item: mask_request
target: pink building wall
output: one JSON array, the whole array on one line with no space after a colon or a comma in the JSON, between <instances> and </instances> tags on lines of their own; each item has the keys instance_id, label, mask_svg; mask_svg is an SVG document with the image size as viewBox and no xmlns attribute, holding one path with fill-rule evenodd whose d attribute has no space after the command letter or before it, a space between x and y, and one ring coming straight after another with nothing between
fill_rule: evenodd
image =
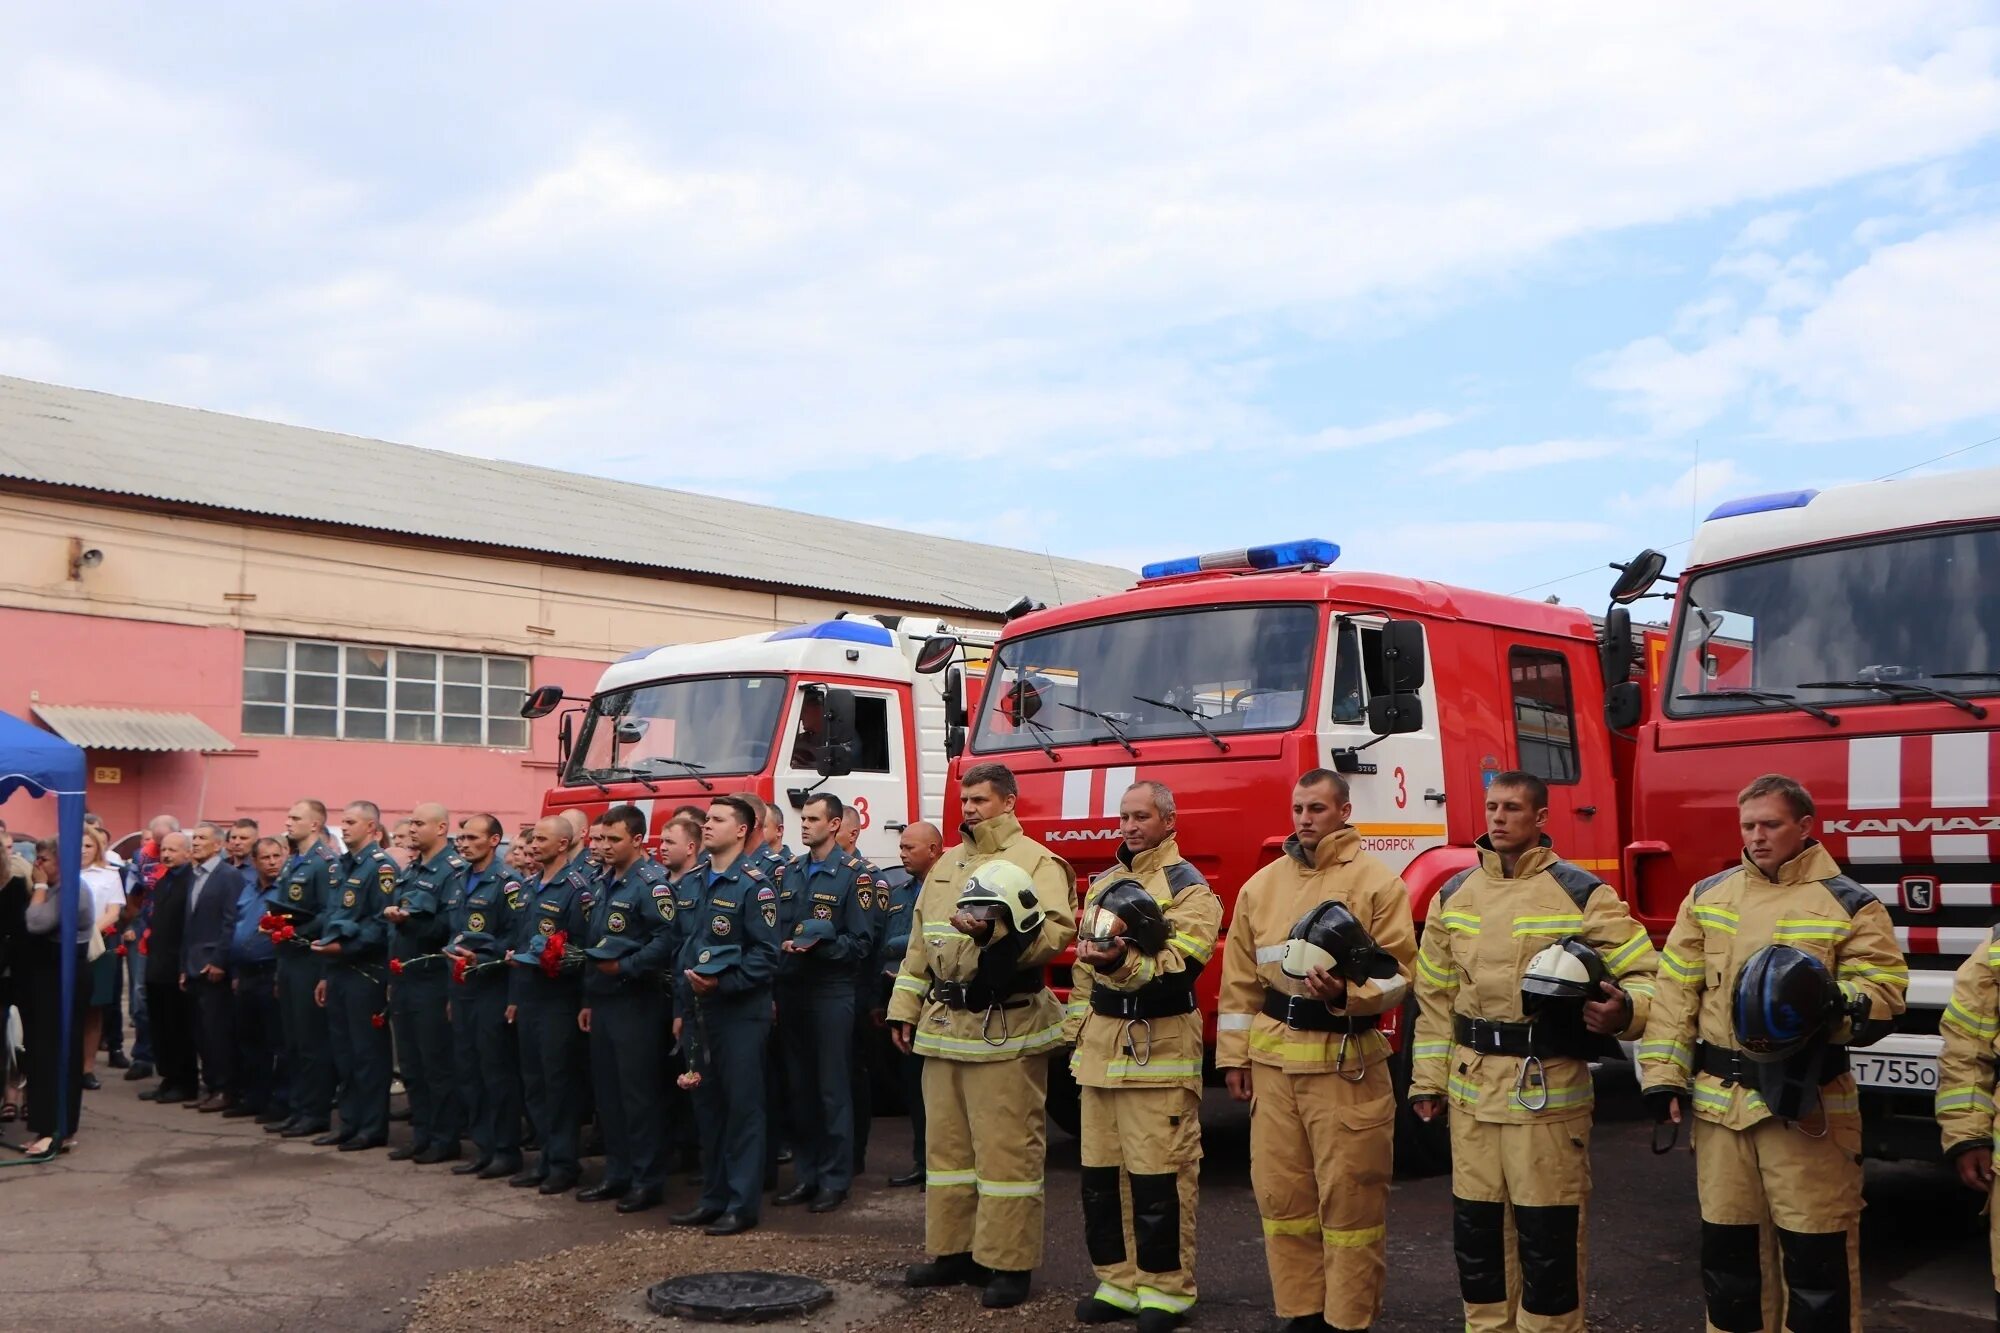
<instances>
[{"instance_id":1,"label":"pink building wall","mask_svg":"<svg viewBox=\"0 0 2000 1333\"><path fill-rule=\"evenodd\" d=\"M240 630L0 608L0 708L32 722L34 704L111 707L192 713L237 744L237 751L207 755L90 751L91 767L119 769L121 782L90 784L89 805L119 837L161 812L181 819L255 817L269 834L282 835L284 813L297 798L318 797L334 810L350 799L370 799L392 818L427 800L441 801L455 815L490 811L512 832L535 818L557 762L557 722L553 717L533 722L528 750L490 750L477 747L247 736L240 732L244 635ZM588 695L605 667L603 661L537 656L531 659L531 685L558 684L571 694ZM17 795L0 806L0 816L17 835L54 832L55 803Z\"/></svg>"}]
</instances>

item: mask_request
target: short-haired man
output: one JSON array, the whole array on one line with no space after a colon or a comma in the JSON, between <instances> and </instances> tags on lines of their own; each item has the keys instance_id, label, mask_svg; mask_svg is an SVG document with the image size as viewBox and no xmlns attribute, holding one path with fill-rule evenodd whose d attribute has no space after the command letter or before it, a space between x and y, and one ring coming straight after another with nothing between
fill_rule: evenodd
<instances>
[{"instance_id":1,"label":"short-haired man","mask_svg":"<svg viewBox=\"0 0 2000 1333\"><path fill-rule=\"evenodd\" d=\"M244 873L246 878L255 879L252 859L254 844L261 835L258 821L252 818L244 817L234 821L227 831L224 841L224 855L228 863Z\"/></svg>"},{"instance_id":2,"label":"short-haired man","mask_svg":"<svg viewBox=\"0 0 2000 1333\"><path fill-rule=\"evenodd\" d=\"M674 947L672 900L656 892L667 881L662 867L645 853L646 818L636 807L626 804L611 806L594 826L604 858L602 887L592 907L587 934L580 1027L588 1033L597 1111L605 1142L605 1176L598 1186L578 1193L579 1201L616 1200L619 1213L633 1213L657 1206L664 1198L665 1160L660 1141L662 1125L660 1033L666 1022L660 981Z\"/></svg>"},{"instance_id":3,"label":"short-haired man","mask_svg":"<svg viewBox=\"0 0 2000 1333\"><path fill-rule=\"evenodd\" d=\"M522 1170L521 1129L523 1102L515 1036L507 1021L508 987L505 960L516 917L526 907L526 894L520 881L497 854L505 830L492 814L474 814L460 821L454 849L467 868L461 891L444 902L448 940L444 952L455 961L449 1009L459 1095L475 1150L472 1159L452 1168L453 1172L491 1179L509 1178Z\"/></svg>"},{"instance_id":4,"label":"short-haired man","mask_svg":"<svg viewBox=\"0 0 2000 1333\"><path fill-rule=\"evenodd\" d=\"M350 1152L382 1147L387 1143L391 1061L390 1034L386 1026L388 926L383 915L395 898L398 871L381 847L380 809L374 802L356 801L345 806L340 819L346 852L340 859L318 941L311 947L325 964L326 974L316 987L315 1001L326 1010L330 1046L338 1089L339 1127L312 1139L313 1144Z\"/></svg>"},{"instance_id":5,"label":"short-haired man","mask_svg":"<svg viewBox=\"0 0 2000 1333\"><path fill-rule=\"evenodd\" d=\"M515 924L509 972L509 1015L517 1033L525 1103L540 1142L539 1160L508 1183L549 1195L563 1194L578 1182L580 1131L589 1080L587 1040L578 1023L582 993L580 968L543 967L543 951L560 936L566 957L585 948L596 881L574 839L571 822L558 816L539 820L523 843L541 871L526 887L528 905Z\"/></svg>"},{"instance_id":6,"label":"short-haired man","mask_svg":"<svg viewBox=\"0 0 2000 1333\"><path fill-rule=\"evenodd\" d=\"M965 769L960 783L961 842L955 853L939 860L923 887L888 1012L898 1050L922 1054L927 1136L926 1251L932 1258L907 1270L906 1283L921 1287L965 1283L983 1285L982 1305L1009 1308L1026 1300L1044 1243L1047 1056L1061 1042L1062 1010L1042 978L1046 963L1074 939L1074 873L1067 863L1024 834L1014 812L1019 790L1014 773L1004 765L984 762ZM959 895L983 868L1001 861L1023 871L1033 885L1020 917L987 918L959 907Z\"/></svg>"},{"instance_id":7,"label":"short-haired man","mask_svg":"<svg viewBox=\"0 0 2000 1333\"><path fill-rule=\"evenodd\" d=\"M696 1206L671 1218L676 1225L703 1226L709 1235L735 1235L758 1224L765 1164L764 1050L770 1034L779 939L777 889L768 876L744 854L759 821L755 810L742 799L726 795L712 802L703 825L704 858L677 882L675 901L678 947L675 1034L691 1054L695 1110L700 1134L704 1184Z\"/></svg>"},{"instance_id":8,"label":"short-haired man","mask_svg":"<svg viewBox=\"0 0 2000 1333\"><path fill-rule=\"evenodd\" d=\"M856 974L873 954L874 869L835 844L844 808L838 797L822 791L807 799L801 811L800 828L804 851L792 862L779 895L778 928L781 936L777 996L784 1061L791 1100L795 1183L772 1200L780 1206L807 1203L813 1212L830 1212L846 1201L854 1171L852 1052Z\"/></svg>"},{"instance_id":9,"label":"short-haired man","mask_svg":"<svg viewBox=\"0 0 2000 1333\"><path fill-rule=\"evenodd\" d=\"M151 1024L152 1048L161 1081L158 1087L140 1095L163 1104L198 1101L200 1096L194 1026L189 997L180 984L188 889L194 873L190 835L177 829L162 833L155 844L157 874L148 890L147 917L135 951L145 957L144 984Z\"/></svg>"},{"instance_id":10,"label":"short-haired man","mask_svg":"<svg viewBox=\"0 0 2000 1333\"><path fill-rule=\"evenodd\" d=\"M897 1048L887 1029L887 1009L895 978L908 948L919 892L943 851L941 831L926 820L908 824L899 836L899 865L883 873L877 884L877 904L882 914L881 937L874 962L870 1004L870 1038L893 1070L911 1125L912 1170L891 1175L886 1182L892 1187L923 1186L925 1179L925 1121L922 1082L923 1057Z\"/></svg>"},{"instance_id":11,"label":"short-haired man","mask_svg":"<svg viewBox=\"0 0 2000 1333\"><path fill-rule=\"evenodd\" d=\"M1703 1237L1701 1257L1709 1327L1722 1330L1862 1329L1858 1235L1862 1181L1860 1116L1846 1048L1878 1040L1905 1007L1909 973L1884 905L1867 889L1849 878L1814 836L1813 798L1795 779L1771 773L1753 781L1738 796L1738 822L1745 850L1739 865L1698 882L1682 902L1660 959L1658 990L1638 1057L1644 1094L1660 1119L1682 1124L1690 1099ZM1753 955L1776 943L1811 954L1836 981L1846 1004L1823 1039L1803 1052L1805 1067L1758 1065L1743 1053L1731 1013L1739 974ZM1782 1073L1799 1102L1794 1120L1778 1116L1762 1072ZM1761 1260L1767 1227L1775 1229L1783 1276L1767 1273Z\"/></svg>"},{"instance_id":12,"label":"short-haired man","mask_svg":"<svg viewBox=\"0 0 2000 1333\"><path fill-rule=\"evenodd\" d=\"M270 895L277 890L286 859L286 844L279 839L259 839L251 845L250 873L242 883L234 916L229 966L233 987L232 998L235 1063L231 1092L234 1105L222 1113L225 1119L254 1117L266 1125L281 1125L289 1119L285 1089L275 1080L280 1046L275 944L260 926Z\"/></svg>"},{"instance_id":13,"label":"short-haired man","mask_svg":"<svg viewBox=\"0 0 2000 1333\"><path fill-rule=\"evenodd\" d=\"M1195 1227L1199 1165L1203 1032L1194 986L1212 954L1223 916L1221 902L1199 871L1179 854L1173 793L1158 781L1139 781L1124 791L1120 803L1121 842L1114 864L1094 880L1080 917L1077 963L1063 1034L1074 1047L1069 1068L1081 1091L1081 1162L1085 1244L1099 1283L1076 1307L1079 1320L1097 1324L1136 1315L1141 1333L1162 1333L1180 1325L1195 1302ZM1108 893L1134 883L1152 900L1168 931L1161 946L1141 949L1128 934L1100 935L1100 911L1128 929Z\"/></svg>"},{"instance_id":14,"label":"short-haired man","mask_svg":"<svg viewBox=\"0 0 2000 1333\"><path fill-rule=\"evenodd\" d=\"M419 804L405 822L414 859L399 877L394 899L382 914L391 927L390 954L394 976L388 992L398 1066L408 1095L412 1140L389 1154L390 1160L412 1160L421 1166L459 1158L468 1114L459 1093L452 1029L448 1016L452 962L443 952L450 936L449 912L464 895L468 867L453 845L449 812L441 803Z\"/></svg>"},{"instance_id":15,"label":"short-haired man","mask_svg":"<svg viewBox=\"0 0 2000 1333\"><path fill-rule=\"evenodd\" d=\"M1402 1004L1416 947L1408 890L1393 870L1362 847L1360 834L1349 823L1352 807L1346 779L1328 769L1302 774L1291 795L1292 831L1278 859L1259 870L1240 888L1226 942L1218 1009L1216 1062L1234 1099L1255 1104L1251 1125L1251 1180L1263 1224L1267 1261L1277 1312L1292 1332L1367 1329L1380 1312L1386 1268L1386 1210L1392 1167L1395 1102L1378 1016ZM1328 900L1343 904L1395 965L1394 975L1358 984L1318 967L1301 982L1285 975L1279 962L1285 940L1303 916Z\"/></svg>"},{"instance_id":16,"label":"short-haired man","mask_svg":"<svg viewBox=\"0 0 2000 1333\"><path fill-rule=\"evenodd\" d=\"M277 944L277 990L289 1119L266 1130L291 1138L318 1136L330 1129L334 1088L334 1076L326 1011L314 1002L314 994L326 971L323 961L309 946L320 937L331 901L333 879L339 860L326 831L326 806L316 799L302 798L289 808L286 821L287 858L264 904L264 911L284 917L292 928L291 936Z\"/></svg>"},{"instance_id":17,"label":"short-haired man","mask_svg":"<svg viewBox=\"0 0 2000 1333\"><path fill-rule=\"evenodd\" d=\"M228 963L244 875L224 858L224 833L214 822L202 821L191 834L193 872L188 891L181 983L191 1002L201 1069L208 1095L194 1108L205 1113L222 1112L234 1106L234 1068L236 1048L233 1036L234 1009Z\"/></svg>"},{"instance_id":18,"label":"short-haired man","mask_svg":"<svg viewBox=\"0 0 2000 1333\"><path fill-rule=\"evenodd\" d=\"M1547 834L1548 787L1532 773L1497 773L1486 786L1486 833L1476 841L1479 863L1447 880L1433 900L1417 963L1412 1108L1426 1122L1448 1109L1452 1148L1455 1253L1468 1333L1584 1333L1583 1254L1593 1106L1590 1038L1636 1040L1645 1029L1659 960L1648 935L1613 888L1558 856ZM1601 956L1609 977L1578 1014L1544 1016L1531 1025L1521 1003L1524 968L1538 953L1567 939L1579 940ZM1509 1253L1520 1256L1510 1276Z\"/></svg>"},{"instance_id":19,"label":"short-haired man","mask_svg":"<svg viewBox=\"0 0 2000 1333\"><path fill-rule=\"evenodd\" d=\"M782 807L775 803L765 805L763 821L763 842L766 849L779 860L790 862L792 855L785 842L786 832L786 818Z\"/></svg>"}]
</instances>

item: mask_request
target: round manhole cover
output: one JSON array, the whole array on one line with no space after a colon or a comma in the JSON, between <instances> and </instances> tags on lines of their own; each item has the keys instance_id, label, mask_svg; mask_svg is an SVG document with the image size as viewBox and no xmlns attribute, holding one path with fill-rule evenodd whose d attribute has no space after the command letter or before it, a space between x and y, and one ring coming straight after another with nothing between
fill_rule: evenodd
<instances>
[{"instance_id":1,"label":"round manhole cover","mask_svg":"<svg viewBox=\"0 0 2000 1333\"><path fill-rule=\"evenodd\" d=\"M804 1276L764 1272L715 1272L671 1277L647 1290L647 1306L656 1314L712 1322L758 1322L804 1315L831 1302L834 1292L824 1283Z\"/></svg>"}]
</instances>

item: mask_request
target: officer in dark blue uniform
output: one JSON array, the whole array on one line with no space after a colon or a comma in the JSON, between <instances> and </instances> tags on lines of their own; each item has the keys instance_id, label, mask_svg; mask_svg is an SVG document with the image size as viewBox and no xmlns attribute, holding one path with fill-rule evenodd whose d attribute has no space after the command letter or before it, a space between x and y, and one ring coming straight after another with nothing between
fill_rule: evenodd
<instances>
[{"instance_id":1,"label":"officer in dark blue uniform","mask_svg":"<svg viewBox=\"0 0 2000 1333\"><path fill-rule=\"evenodd\" d=\"M508 982L505 957L515 921L526 905L526 894L518 877L497 855L505 832L495 816L480 813L461 821L455 847L467 867L464 891L447 909L449 940L445 950L454 960L458 983L452 987L450 1009L461 1104L465 1107L475 1152L473 1160L452 1169L457 1174L475 1174L481 1179L508 1178L522 1170L521 1131L523 1100L515 1035L507 1020Z\"/></svg>"},{"instance_id":2,"label":"officer in dark blue uniform","mask_svg":"<svg viewBox=\"0 0 2000 1333\"><path fill-rule=\"evenodd\" d=\"M829 1212L843 1204L852 1185L854 1149L852 1055L856 978L874 955L873 869L837 844L843 808L838 796L821 792L805 801L799 825L805 850L791 865L782 891L778 925L781 939L777 995L792 1111L795 1184L773 1201L781 1205L810 1203L812 1212Z\"/></svg>"},{"instance_id":3,"label":"officer in dark blue uniform","mask_svg":"<svg viewBox=\"0 0 2000 1333\"><path fill-rule=\"evenodd\" d=\"M558 1195L575 1186L579 1172L579 1146L588 1079L587 1037L579 1027L583 961L597 882L567 820L555 816L539 822L528 837L528 852L543 869L540 877L526 887L527 907L515 921L508 994L518 1041L526 1105L540 1142L540 1160L509 1180L516 1187L538 1187L540 1194ZM544 969L544 951L559 938L568 962Z\"/></svg>"},{"instance_id":4,"label":"officer in dark blue uniform","mask_svg":"<svg viewBox=\"0 0 2000 1333\"><path fill-rule=\"evenodd\" d=\"M418 859L400 877L393 904L383 912L391 926L390 953L394 963L389 1002L397 1059L408 1098L413 1138L409 1144L390 1153L391 1159L429 1164L458 1158L467 1115L459 1097L451 1027L446 1010L449 999L451 961L442 951L449 938L448 913L464 894L467 866L450 842L449 812L439 803L424 803L413 810L407 822Z\"/></svg>"},{"instance_id":5,"label":"officer in dark blue uniform","mask_svg":"<svg viewBox=\"0 0 2000 1333\"><path fill-rule=\"evenodd\" d=\"M342 813L342 831L349 850L342 858L320 940L312 947L325 963L326 973L315 992L327 1015L330 1048L338 1084L339 1128L313 1139L314 1145L338 1145L341 1151L360 1151L386 1145L391 1074L390 1034L386 1025L386 952L388 928L382 914L390 905L397 886L396 866L379 847L380 813L375 803L363 801L349 804Z\"/></svg>"},{"instance_id":6,"label":"officer in dark blue uniform","mask_svg":"<svg viewBox=\"0 0 2000 1333\"><path fill-rule=\"evenodd\" d=\"M663 1155L668 1172L698 1170L699 1133L695 1125L691 1092L679 1082L678 1075L686 1069L685 1054L672 1030L677 972L671 962L678 957L679 940L676 934L672 956L662 975L662 1002L669 1021L661 1030ZM679 881L692 870L701 857L702 823L677 814L659 830L655 856L668 876L654 893L665 900L661 910L673 918L676 932L683 923L678 918L675 900L680 894Z\"/></svg>"},{"instance_id":7,"label":"officer in dark blue uniform","mask_svg":"<svg viewBox=\"0 0 2000 1333\"><path fill-rule=\"evenodd\" d=\"M865 1171L873 1118L873 1095L877 1068L883 1063L880 1048L886 1044L886 997L880 997L874 965L874 948L855 970L854 1022L850 1056L854 1148L853 1153L853 1176ZM879 870L869 863L871 884L858 885L858 896L870 914L872 940L879 949L885 926L889 893L887 877L900 873L897 869ZM857 806L846 806L838 842L844 852L856 856L862 816Z\"/></svg>"},{"instance_id":8,"label":"officer in dark blue uniform","mask_svg":"<svg viewBox=\"0 0 2000 1333\"><path fill-rule=\"evenodd\" d=\"M878 892L886 898L885 923L874 967L877 980L877 1004L885 1005L907 950L912 930L919 920L916 904L926 877L942 853L942 835L935 825L920 821L904 828L899 839L900 866L888 874L894 878L878 882ZM911 1125L913 1168L906 1173L889 1176L888 1185L899 1187L923 1187L926 1179L925 1155L926 1123L922 1084L923 1057L898 1050L883 1029L873 1039L890 1060Z\"/></svg>"},{"instance_id":9,"label":"officer in dark blue uniform","mask_svg":"<svg viewBox=\"0 0 2000 1333\"><path fill-rule=\"evenodd\" d=\"M702 1060L701 1081L693 1090L702 1143L704 1190L695 1207L670 1219L678 1225L704 1226L710 1235L733 1235L757 1225L765 1163L764 1051L771 1025L772 985L778 954L778 892L764 872L745 857L745 844L757 830L754 809L736 797L721 797L710 806L703 827L704 860L680 881L676 904L680 972L676 1024L683 1042L692 1033ZM737 949L732 962L722 963L716 951L726 945Z\"/></svg>"},{"instance_id":10,"label":"officer in dark blue uniform","mask_svg":"<svg viewBox=\"0 0 2000 1333\"><path fill-rule=\"evenodd\" d=\"M599 1185L576 1195L581 1202L617 1199L619 1213L633 1213L658 1205L664 1198L665 1157L662 1152L661 1031L666 1022L661 976L671 962L674 946L671 898L655 891L666 883L666 871L645 852L646 817L632 805L614 805L593 826L603 858L604 883L591 910L584 953L582 1028L588 1033L598 1115L605 1143L605 1176Z\"/></svg>"},{"instance_id":11,"label":"officer in dark blue uniform","mask_svg":"<svg viewBox=\"0 0 2000 1333\"><path fill-rule=\"evenodd\" d=\"M285 917L293 930L292 937L277 945L277 985L289 1119L265 1130L288 1138L309 1137L329 1131L335 1085L326 1013L315 1001L315 993L326 974L321 958L310 949L324 929L338 857L327 843L324 805L316 800L301 800L288 813L287 830L292 850L265 909Z\"/></svg>"}]
</instances>

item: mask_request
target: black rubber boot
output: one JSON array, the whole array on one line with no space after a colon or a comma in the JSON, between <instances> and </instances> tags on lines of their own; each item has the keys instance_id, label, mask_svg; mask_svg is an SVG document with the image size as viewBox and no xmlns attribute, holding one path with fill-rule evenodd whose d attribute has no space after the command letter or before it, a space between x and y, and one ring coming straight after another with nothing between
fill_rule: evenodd
<instances>
[{"instance_id":1,"label":"black rubber boot","mask_svg":"<svg viewBox=\"0 0 2000 1333\"><path fill-rule=\"evenodd\" d=\"M1031 1287L1031 1271L999 1271L995 1270L985 1285L981 1300L982 1306L990 1309L1010 1308L1020 1305L1028 1299Z\"/></svg>"},{"instance_id":2,"label":"black rubber boot","mask_svg":"<svg viewBox=\"0 0 2000 1333\"><path fill-rule=\"evenodd\" d=\"M920 1264L913 1265L906 1270L905 1286L920 1288L956 1285L984 1285L991 1276L990 1272L974 1262L970 1252L939 1256Z\"/></svg>"}]
</instances>

